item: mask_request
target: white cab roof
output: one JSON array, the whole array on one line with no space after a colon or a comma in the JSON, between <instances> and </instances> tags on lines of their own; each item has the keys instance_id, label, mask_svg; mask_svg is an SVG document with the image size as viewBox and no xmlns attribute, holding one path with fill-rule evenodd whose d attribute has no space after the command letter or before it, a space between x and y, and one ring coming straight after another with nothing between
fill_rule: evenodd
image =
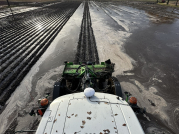
<instances>
[{"instance_id":1,"label":"white cab roof","mask_svg":"<svg viewBox=\"0 0 179 134\"><path fill-rule=\"evenodd\" d=\"M36 134L110 134L144 134L140 124L135 114L131 108L126 101L121 98L117 99L117 96L109 94L101 93L97 93L91 98L86 98L83 93L72 94L63 96L58 98L52 102L46 111L40 123Z\"/></svg>"}]
</instances>

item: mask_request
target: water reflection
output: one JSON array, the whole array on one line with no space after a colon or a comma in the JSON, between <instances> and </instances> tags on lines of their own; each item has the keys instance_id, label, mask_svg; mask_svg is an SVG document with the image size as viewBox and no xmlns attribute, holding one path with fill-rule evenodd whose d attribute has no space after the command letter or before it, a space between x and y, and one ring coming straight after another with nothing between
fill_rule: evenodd
<instances>
[{"instance_id":1,"label":"water reflection","mask_svg":"<svg viewBox=\"0 0 179 134\"><path fill-rule=\"evenodd\" d=\"M43 29L43 25L42 24L38 24L34 26L37 28L35 29L42 30Z\"/></svg>"},{"instance_id":2,"label":"water reflection","mask_svg":"<svg viewBox=\"0 0 179 134\"><path fill-rule=\"evenodd\" d=\"M146 13L153 23L166 23L173 22L175 19L176 18L172 16L168 16L166 15L167 16L156 14L158 13L154 13L152 12L146 11Z\"/></svg>"}]
</instances>

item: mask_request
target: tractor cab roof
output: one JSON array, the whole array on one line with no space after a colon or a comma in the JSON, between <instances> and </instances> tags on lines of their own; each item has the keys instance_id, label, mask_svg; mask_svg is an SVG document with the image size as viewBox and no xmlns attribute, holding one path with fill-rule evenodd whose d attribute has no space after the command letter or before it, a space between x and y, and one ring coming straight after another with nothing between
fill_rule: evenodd
<instances>
[{"instance_id":1,"label":"tractor cab roof","mask_svg":"<svg viewBox=\"0 0 179 134\"><path fill-rule=\"evenodd\" d=\"M81 93L77 93L63 96L58 98L53 101L47 109L43 116L38 128L36 134L84 134L109 134L107 133L116 134L114 133L121 134L144 134L140 124L135 114L131 108L126 101L121 98L114 95L102 93L96 93L92 98L86 98L83 92Z\"/></svg>"}]
</instances>

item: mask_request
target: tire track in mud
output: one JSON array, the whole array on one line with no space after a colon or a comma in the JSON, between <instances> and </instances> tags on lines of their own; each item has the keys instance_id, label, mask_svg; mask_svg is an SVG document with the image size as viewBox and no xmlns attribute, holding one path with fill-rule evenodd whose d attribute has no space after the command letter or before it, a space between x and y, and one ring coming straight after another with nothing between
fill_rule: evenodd
<instances>
[{"instance_id":1,"label":"tire track in mud","mask_svg":"<svg viewBox=\"0 0 179 134\"><path fill-rule=\"evenodd\" d=\"M65 2L57 4L47 7L49 8L36 10L34 16L36 18L32 19L31 17L17 21L12 23L22 24L14 27L13 28L14 24L0 28L2 32L2 36L0 37L2 42L0 48L1 46L0 57L0 95L0 105L4 105L10 96L23 79L28 72L30 71L31 67L35 64L51 43L60 31L82 2ZM30 12L19 14L14 16L28 16L28 14L33 14ZM38 25L41 25L40 29L37 28ZM3 20L0 20L0 24L1 22Z\"/></svg>"},{"instance_id":2,"label":"tire track in mud","mask_svg":"<svg viewBox=\"0 0 179 134\"><path fill-rule=\"evenodd\" d=\"M89 9L88 2L85 2L84 7L83 17L81 27L77 49L77 51L74 62L76 63L90 61L97 63L99 63L99 59L97 49L95 38L93 32L91 20Z\"/></svg>"}]
</instances>

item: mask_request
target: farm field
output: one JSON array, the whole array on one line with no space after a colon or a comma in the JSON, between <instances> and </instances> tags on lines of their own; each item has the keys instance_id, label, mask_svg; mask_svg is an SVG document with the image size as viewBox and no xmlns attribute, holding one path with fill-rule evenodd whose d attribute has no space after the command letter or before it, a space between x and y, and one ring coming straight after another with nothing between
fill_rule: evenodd
<instances>
[{"instance_id":1,"label":"farm field","mask_svg":"<svg viewBox=\"0 0 179 134\"><path fill-rule=\"evenodd\" d=\"M75 3L71 6L75 7L73 8L70 7L71 3L63 3L61 4L55 4L54 6L48 7L48 10L40 9L43 11L35 10L35 12L30 12L23 14L19 14L16 16L19 20L11 22L11 20L7 22L11 24L2 29L1 40L1 68L0 70L1 74L0 82L1 82L0 86L1 102L1 106L8 99L11 94L19 84L23 78L28 72L30 68L34 65L39 58L44 52L62 28L79 5L79 3ZM35 20L31 18L25 21L20 19L29 17L32 13ZM34 15L37 14L37 16Z\"/></svg>"},{"instance_id":2,"label":"farm field","mask_svg":"<svg viewBox=\"0 0 179 134\"><path fill-rule=\"evenodd\" d=\"M0 124L0 133L13 133L14 131L28 129L36 129L41 117L29 117L28 113L32 107L37 105L37 100L42 97L47 91L52 94L54 82L59 79L62 73L64 61L71 61L75 63L82 61L91 61L98 63L110 59L115 65L115 70L114 74L120 82L123 92L127 91L137 98L139 106L146 109L146 116L137 115L145 133L168 134L176 134L179 130L179 101L178 97L179 93L179 73L178 69L179 65L179 48L179 9L174 7L168 7L159 5L153 2L138 2L134 1L130 2L123 1L115 2L87 1L89 2L71 1L59 1L51 3L33 3L33 6L27 5L12 8L14 14L6 9L0 9L0 76L0 120L4 120Z\"/></svg>"}]
</instances>

